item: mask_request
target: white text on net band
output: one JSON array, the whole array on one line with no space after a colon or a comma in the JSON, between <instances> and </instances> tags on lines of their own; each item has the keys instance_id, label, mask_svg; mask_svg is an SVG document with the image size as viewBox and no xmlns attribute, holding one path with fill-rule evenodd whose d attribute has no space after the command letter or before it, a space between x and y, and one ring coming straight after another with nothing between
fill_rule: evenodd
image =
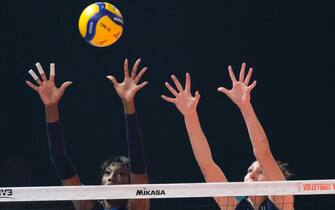
<instances>
[{"instance_id":1,"label":"white text on net band","mask_svg":"<svg viewBox=\"0 0 335 210\"><path fill-rule=\"evenodd\" d=\"M299 180L297 181L282 181L260 182L252 182L248 183L242 182L227 182L223 183L219 182L207 183L192 183L170 184L154 184L132 185L117 185L105 186L101 185L95 186L63 186L41 187L0 187L0 202L33 201L46 201L69 200L91 200L114 199L167 198L180 198L203 197L232 196L267 195L304 195L327 194L335 194L335 180Z\"/></svg>"}]
</instances>

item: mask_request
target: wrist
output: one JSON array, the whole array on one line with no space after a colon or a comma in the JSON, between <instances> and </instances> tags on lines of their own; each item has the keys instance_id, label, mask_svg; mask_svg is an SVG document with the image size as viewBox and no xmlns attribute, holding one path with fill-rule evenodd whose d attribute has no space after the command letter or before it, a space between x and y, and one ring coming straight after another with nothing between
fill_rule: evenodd
<instances>
[{"instance_id":1,"label":"wrist","mask_svg":"<svg viewBox=\"0 0 335 210\"><path fill-rule=\"evenodd\" d=\"M58 108L58 103L48 103L50 104L46 104L44 105L46 110L57 110Z\"/></svg>"},{"instance_id":2,"label":"wrist","mask_svg":"<svg viewBox=\"0 0 335 210\"><path fill-rule=\"evenodd\" d=\"M134 103L134 99L133 98L131 99L127 99L121 98L122 103L125 105L125 104L129 104Z\"/></svg>"},{"instance_id":3,"label":"wrist","mask_svg":"<svg viewBox=\"0 0 335 210\"><path fill-rule=\"evenodd\" d=\"M193 119L197 117L197 111L195 110L193 111L192 111L186 114L183 114L185 119Z\"/></svg>"},{"instance_id":4,"label":"wrist","mask_svg":"<svg viewBox=\"0 0 335 210\"><path fill-rule=\"evenodd\" d=\"M245 111L252 109L252 105L249 101L248 103L243 103L245 104L238 105L239 108L242 112Z\"/></svg>"},{"instance_id":5,"label":"wrist","mask_svg":"<svg viewBox=\"0 0 335 210\"><path fill-rule=\"evenodd\" d=\"M124 112L127 114L134 114L135 112L135 104L134 100L128 101L126 101L122 100L123 108L124 108Z\"/></svg>"},{"instance_id":6,"label":"wrist","mask_svg":"<svg viewBox=\"0 0 335 210\"><path fill-rule=\"evenodd\" d=\"M242 114L245 119L248 119L250 116L254 111L253 112L253 108L251 104L252 103L249 103L243 106L239 107Z\"/></svg>"},{"instance_id":7,"label":"wrist","mask_svg":"<svg viewBox=\"0 0 335 210\"><path fill-rule=\"evenodd\" d=\"M52 100L54 99L47 100L43 100L42 98L42 101L45 107L53 107L58 106L58 104L59 100Z\"/></svg>"},{"instance_id":8,"label":"wrist","mask_svg":"<svg viewBox=\"0 0 335 210\"><path fill-rule=\"evenodd\" d=\"M46 120L48 123L53 123L59 121L58 105L56 104L54 105L49 105L47 106L46 104L45 108Z\"/></svg>"}]
</instances>

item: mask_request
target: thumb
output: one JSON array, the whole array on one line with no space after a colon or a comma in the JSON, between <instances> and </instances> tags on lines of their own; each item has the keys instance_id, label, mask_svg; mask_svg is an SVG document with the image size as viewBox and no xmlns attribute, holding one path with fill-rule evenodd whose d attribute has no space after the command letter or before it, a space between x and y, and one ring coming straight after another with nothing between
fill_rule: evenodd
<instances>
[{"instance_id":1,"label":"thumb","mask_svg":"<svg viewBox=\"0 0 335 210\"><path fill-rule=\"evenodd\" d=\"M118 84L118 83L114 76L110 75L107 75L109 76L106 76L113 84L115 88Z\"/></svg>"},{"instance_id":2,"label":"thumb","mask_svg":"<svg viewBox=\"0 0 335 210\"><path fill-rule=\"evenodd\" d=\"M59 89L62 94L66 91L65 90L73 83L71 81L67 81L63 83Z\"/></svg>"},{"instance_id":3,"label":"thumb","mask_svg":"<svg viewBox=\"0 0 335 210\"><path fill-rule=\"evenodd\" d=\"M219 87L217 90L220 92L224 93L224 94L228 95L228 89L227 89L223 87Z\"/></svg>"},{"instance_id":4,"label":"thumb","mask_svg":"<svg viewBox=\"0 0 335 210\"><path fill-rule=\"evenodd\" d=\"M199 91L196 91L195 94L195 101L196 103L195 104L197 105L200 99L200 95Z\"/></svg>"}]
</instances>

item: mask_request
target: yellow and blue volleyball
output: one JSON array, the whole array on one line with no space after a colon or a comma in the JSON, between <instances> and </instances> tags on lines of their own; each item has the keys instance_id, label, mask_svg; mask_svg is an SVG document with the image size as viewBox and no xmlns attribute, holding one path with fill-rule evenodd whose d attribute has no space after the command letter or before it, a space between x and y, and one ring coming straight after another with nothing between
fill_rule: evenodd
<instances>
[{"instance_id":1,"label":"yellow and blue volleyball","mask_svg":"<svg viewBox=\"0 0 335 210\"><path fill-rule=\"evenodd\" d=\"M80 33L85 40L90 44L97 47L105 47L113 44L119 39L122 34L123 30L123 18L121 12L113 5L109 3L103 2L97 2L90 5L84 9L80 16L78 24Z\"/></svg>"}]
</instances>

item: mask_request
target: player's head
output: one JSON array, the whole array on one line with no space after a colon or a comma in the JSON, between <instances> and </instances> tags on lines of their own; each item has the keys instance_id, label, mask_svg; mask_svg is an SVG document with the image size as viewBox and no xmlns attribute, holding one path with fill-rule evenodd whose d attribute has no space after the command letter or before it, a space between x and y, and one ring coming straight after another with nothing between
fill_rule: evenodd
<instances>
[{"instance_id":1,"label":"player's head","mask_svg":"<svg viewBox=\"0 0 335 210\"><path fill-rule=\"evenodd\" d=\"M100 177L99 178L102 185L110 185L129 184L130 182L129 160L127 157L121 156L112 156L103 162L101 165ZM100 201L103 206L107 208L114 207L125 207L127 204L127 200L103 200L105 201Z\"/></svg>"},{"instance_id":2,"label":"player's head","mask_svg":"<svg viewBox=\"0 0 335 210\"><path fill-rule=\"evenodd\" d=\"M102 185L127 184L130 184L129 160L127 157L121 156L112 156L103 162L101 166L100 179Z\"/></svg>"},{"instance_id":3,"label":"player's head","mask_svg":"<svg viewBox=\"0 0 335 210\"><path fill-rule=\"evenodd\" d=\"M264 174L262 167L258 161L256 160L250 165L244 178L245 183L246 182L261 181L270 181L266 176L266 174ZM293 174L289 171L287 167L288 165L287 163L283 163L280 161L276 161L280 169L284 175L286 179L289 179Z\"/></svg>"}]
</instances>

